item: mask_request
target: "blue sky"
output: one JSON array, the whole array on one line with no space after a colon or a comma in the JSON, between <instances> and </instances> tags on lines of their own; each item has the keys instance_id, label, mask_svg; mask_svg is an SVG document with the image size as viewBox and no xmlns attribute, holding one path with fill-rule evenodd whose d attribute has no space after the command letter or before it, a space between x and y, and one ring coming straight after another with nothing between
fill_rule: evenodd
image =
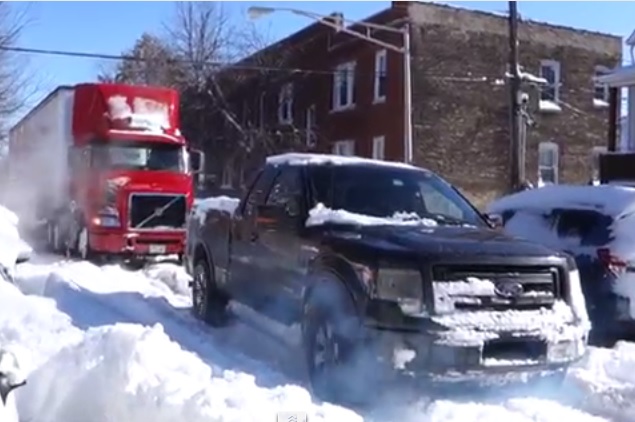
<instances>
[{"instance_id":1,"label":"blue sky","mask_svg":"<svg viewBox=\"0 0 635 422\"><path fill-rule=\"evenodd\" d=\"M20 41L21 46L32 48L66 50L117 54L129 48L144 31L153 32L162 32L162 23L168 21L174 10L173 2L136 2L132 1L104 2L51 2L30 2L28 11L31 22L27 27ZM519 2L519 11L524 17L552 23L610 33L626 37L635 29L635 2L600 1L594 2L526 2ZM93 80L101 67L108 64L102 60L32 55L29 60L38 82L38 94L32 100L37 101L57 85L84 82ZM355 20L363 18L389 6L390 2L384 1L360 2L334 1L308 2L293 2L293 7L324 14L336 11L343 12L347 19ZM286 13L279 13L261 19L258 25L274 40L284 37L310 23L307 19ZM247 19L245 10L252 4L275 7L291 6L290 2L227 2L223 5L233 16L235 23ZM507 9L507 1L473 2L457 2L448 3L485 11L501 12ZM13 7L21 8L28 7L24 3L11 3Z\"/></svg>"}]
</instances>

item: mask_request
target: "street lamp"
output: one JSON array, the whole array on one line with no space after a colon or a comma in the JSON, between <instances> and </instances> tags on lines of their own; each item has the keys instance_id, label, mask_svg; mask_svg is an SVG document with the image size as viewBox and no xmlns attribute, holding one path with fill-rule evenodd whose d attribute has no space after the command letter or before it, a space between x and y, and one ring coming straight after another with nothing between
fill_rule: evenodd
<instances>
[{"instance_id":1,"label":"street lamp","mask_svg":"<svg viewBox=\"0 0 635 422\"><path fill-rule=\"evenodd\" d=\"M409 24L405 24L402 28L395 28L390 26L367 22L350 22L351 25L402 34L402 46L394 45L375 38L368 34L364 34L348 29L345 25L346 21L341 15L336 18L296 9L288 8L277 8L254 6L250 6L247 12L250 19L257 19L275 12L283 11L310 18L339 32L343 32L355 37L403 55L404 101L404 161L411 164L413 160L412 106L412 81L410 64L411 62L410 31Z\"/></svg>"}]
</instances>

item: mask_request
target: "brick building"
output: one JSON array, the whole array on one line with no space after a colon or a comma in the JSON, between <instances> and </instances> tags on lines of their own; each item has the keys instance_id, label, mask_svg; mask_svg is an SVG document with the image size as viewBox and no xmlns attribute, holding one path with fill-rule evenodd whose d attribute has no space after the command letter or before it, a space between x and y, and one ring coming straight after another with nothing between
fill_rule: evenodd
<instances>
[{"instance_id":1,"label":"brick building","mask_svg":"<svg viewBox=\"0 0 635 422\"><path fill-rule=\"evenodd\" d=\"M235 88L226 90L225 97L242 129L236 131L236 122L218 121L213 126L222 136L248 138L249 152L233 160L221 156L213 169L222 173L220 184L235 187L244 181L242 173L271 150L289 149L350 154L393 160L404 160L403 55L316 23L246 59L228 73L242 76ZM503 16L430 3L393 2L389 8L364 20L397 27L410 23L412 88L413 157L416 164L437 172L455 184L480 206L510 190L509 92L505 79L508 55L507 19ZM525 71L545 78L549 83L545 87L529 89L531 114L535 124L528 130L525 171L529 181L586 183L591 176L594 154L606 144L608 91L604 86L595 84L593 77L621 63L622 42L620 37L531 21L519 23L520 63ZM266 58L277 60L274 67L296 70L285 72L248 70ZM372 30L372 37L400 46L401 35ZM269 150L259 149L264 141L271 145ZM207 156L219 155L210 150Z\"/></svg>"}]
</instances>

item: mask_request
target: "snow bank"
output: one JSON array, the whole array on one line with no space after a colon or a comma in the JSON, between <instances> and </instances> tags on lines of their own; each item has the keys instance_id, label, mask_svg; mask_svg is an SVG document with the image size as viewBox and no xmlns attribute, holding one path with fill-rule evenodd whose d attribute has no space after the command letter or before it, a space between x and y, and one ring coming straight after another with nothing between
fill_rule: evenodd
<instances>
[{"instance_id":1,"label":"snow bank","mask_svg":"<svg viewBox=\"0 0 635 422\"><path fill-rule=\"evenodd\" d=\"M349 212L345 210L333 210L320 203L309 211L309 216L306 222L306 226L312 226L323 225L328 223L343 224L351 224L364 226L385 225L423 226L434 227L438 225L435 220L422 218L415 214L397 213L392 217L385 217L385 218L369 216Z\"/></svg>"},{"instance_id":2,"label":"snow bank","mask_svg":"<svg viewBox=\"0 0 635 422\"><path fill-rule=\"evenodd\" d=\"M206 215L209 210L215 210L232 215L240 202L240 198L224 196L210 197L202 199L196 199L192 212L198 219L200 224L204 224Z\"/></svg>"},{"instance_id":3,"label":"snow bank","mask_svg":"<svg viewBox=\"0 0 635 422\"><path fill-rule=\"evenodd\" d=\"M310 394L302 388L290 386L268 389L257 386L253 376L227 371L216 374L194 354L185 351L165 334L161 326L147 327L129 324L118 324L89 330L83 341L62 351L30 376L29 383L19 396L19 405L22 417L29 418L37 415L37 421L95 422L116 420L135 421L151 420L156 421L252 421L275 420L276 413L282 411L303 411L308 413L311 421L362 421L360 417L351 411L334 406L313 404Z\"/></svg>"},{"instance_id":4,"label":"snow bank","mask_svg":"<svg viewBox=\"0 0 635 422\"><path fill-rule=\"evenodd\" d=\"M12 270L15 265L16 261L20 256L27 257L31 255L32 249L28 244L21 239L18 230L18 224L19 220L16 214L4 207L0 205L0 264L6 268Z\"/></svg>"}]
</instances>

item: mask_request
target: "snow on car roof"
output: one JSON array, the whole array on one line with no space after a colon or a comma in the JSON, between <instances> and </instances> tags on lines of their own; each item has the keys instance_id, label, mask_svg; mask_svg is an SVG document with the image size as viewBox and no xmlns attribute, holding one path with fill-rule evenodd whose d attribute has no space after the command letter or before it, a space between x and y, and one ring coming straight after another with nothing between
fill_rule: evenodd
<instances>
[{"instance_id":1,"label":"snow on car roof","mask_svg":"<svg viewBox=\"0 0 635 422\"><path fill-rule=\"evenodd\" d=\"M413 170L426 171L428 170L408 164L399 162L379 160L352 156L344 156L324 154L302 153L285 153L280 155L270 156L266 159L267 164L276 165L286 164L291 165L322 165L326 164L341 165L353 165L358 164L384 166L409 169Z\"/></svg>"},{"instance_id":2,"label":"snow on car roof","mask_svg":"<svg viewBox=\"0 0 635 422\"><path fill-rule=\"evenodd\" d=\"M569 207L574 206L579 209L588 209L599 210L614 217L622 215L635 210L635 188L625 186L609 185L590 186L586 185L551 185L529 190L510 195L493 202L488 207L488 212L495 213L516 209L552 209Z\"/></svg>"}]
</instances>

